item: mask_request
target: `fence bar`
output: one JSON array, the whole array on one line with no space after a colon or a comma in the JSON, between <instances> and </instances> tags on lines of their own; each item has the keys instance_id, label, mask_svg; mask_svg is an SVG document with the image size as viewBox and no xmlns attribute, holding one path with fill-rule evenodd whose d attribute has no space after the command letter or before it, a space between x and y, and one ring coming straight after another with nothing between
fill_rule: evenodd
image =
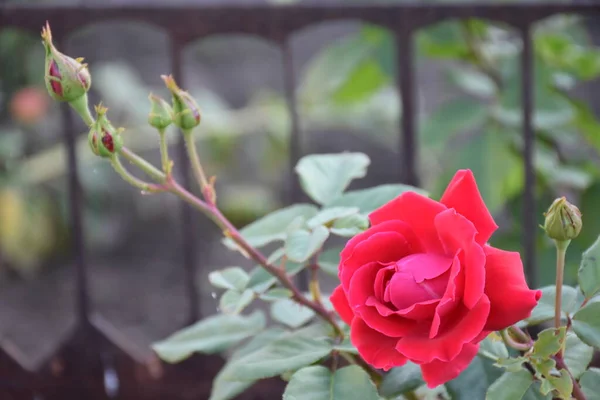
<instances>
[{"instance_id":1,"label":"fence bar","mask_svg":"<svg viewBox=\"0 0 600 400\"><path fill-rule=\"evenodd\" d=\"M180 206L181 214L181 225L183 260L183 265L185 273L185 284L189 308L186 324L191 324L198 321L200 317L200 300L196 284L196 275L195 275L197 260L196 253L194 250L194 246L197 240L193 222L194 215L191 206L182 202ZM170 54L172 75L181 87L185 87L183 77L181 63L182 51L182 44L176 36L171 36L170 46L171 52ZM191 188L192 179L190 173L190 165L187 154L185 142L183 135L179 135L179 140L177 145L181 166L181 177L183 185L188 188Z\"/></svg>"},{"instance_id":2,"label":"fence bar","mask_svg":"<svg viewBox=\"0 0 600 400\"><path fill-rule=\"evenodd\" d=\"M293 62L293 57L289 38L284 38L282 45L284 77L284 90L291 123L291 128L289 144L289 154L288 181L290 185L287 202L290 204L300 201L301 193L297 177L295 173L295 167L302 154L302 141L298 111L296 97L296 89L295 72ZM299 273L297 277L297 284L301 290L308 290L308 276L305 270Z\"/></svg>"},{"instance_id":3,"label":"fence bar","mask_svg":"<svg viewBox=\"0 0 600 400\"><path fill-rule=\"evenodd\" d=\"M417 157L415 111L414 83L413 48L412 30L403 23L400 28L396 31L397 49L397 62L399 77L398 82L402 108L401 119L401 136L402 136L400 153L401 155L402 179L403 183L418 186L418 179L415 166Z\"/></svg>"},{"instance_id":4,"label":"fence bar","mask_svg":"<svg viewBox=\"0 0 600 400\"><path fill-rule=\"evenodd\" d=\"M76 150L76 137L72 111L67 103L62 103L61 108L64 130L64 140L67 152L68 174L69 214L71 229L71 240L74 257L76 272L76 311L79 323L87 326L89 323L89 287L87 279L87 265L85 255L85 251L84 236L82 226L82 191L78 173Z\"/></svg>"},{"instance_id":5,"label":"fence bar","mask_svg":"<svg viewBox=\"0 0 600 400\"><path fill-rule=\"evenodd\" d=\"M537 282L537 271L535 265L536 210L535 209L535 175L533 163L534 134L532 124L533 96L532 41L530 33L530 25L528 24L522 28L521 33L523 48L521 58L521 69L522 83L521 87L524 146L523 150L525 174L523 214L524 230L524 262L526 275L530 286L535 287Z\"/></svg>"}]
</instances>

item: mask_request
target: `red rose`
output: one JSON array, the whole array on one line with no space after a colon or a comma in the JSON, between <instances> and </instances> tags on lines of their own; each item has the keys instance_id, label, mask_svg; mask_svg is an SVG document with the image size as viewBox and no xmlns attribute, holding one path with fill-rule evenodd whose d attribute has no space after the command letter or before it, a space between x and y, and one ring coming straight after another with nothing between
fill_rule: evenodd
<instances>
[{"instance_id":1,"label":"red rose","mask_svg":"<svg viewBox=\"0 0 600 400\"><path fill-rule=\"evenodd\" d=\"M351 326L351 340L365 361L375 367L386 370L405 364L407 360L420 364L424 379L431 388L455 378L466 368L477 353L479 344L491 331L500 330L528 317L540 298L542 292L528 289L519 254L494 248L486 243L497 227L482 199L471 171L462 169L456 174L439 202L412 192L406 192L370 214L371 228L349 240L342 253L338 272L341 283L332 294L331 301L343 320Z\"/></svg>"}]
</instances>

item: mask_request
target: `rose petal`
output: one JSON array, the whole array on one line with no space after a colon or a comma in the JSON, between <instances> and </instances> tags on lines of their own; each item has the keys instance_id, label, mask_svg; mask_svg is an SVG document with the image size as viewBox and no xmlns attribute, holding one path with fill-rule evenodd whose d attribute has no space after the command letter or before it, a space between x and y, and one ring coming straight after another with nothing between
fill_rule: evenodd
<instances>
[{"instance_id":1,"label":"rose petal","mask_svg":"<svg viewBox=\"0 0 600 400\"><path fill-rule=\"evenodd\" d=\"M350 282L348 293L348 302L352 310L354 310L358 307L366 304L367 299L374 296L374 284L375 278L378 272L383 266L376 262L372 262L359 268L354 274Z\"/></svg>"},{"instance_id":2,"label":"rose petal","mask_svg":"<svg viewBox=\"0 0 600 400\"><path fill-rule=\"evenodd\" d=\"M348 292L351 279L358 269L367 264L373 262L378 262L382 264L394 262L403 257L410 252L407 241L403 236L396 232L380 232L373 235L356 245L351 255L346 259L341 261L340 268L338 275L345 290ZM375 277L373 277L369 284L373 285L375 281Z\"/></svg>"},{"instance_id":3,"label":"rose petal","mask_svg":"<svg viewBox=\"0 0 600 400\"><path fill-rule=\"evenodd\" d=\"M426 326L422 325L420 322L401 317L395 313L389 314L385 316L377 310L387 307L379 302L377 307L364 305L354 309L356 317L360 317L369 327L387 336L397 338L421 332L421 334L426 334Z\"/></svg>"},{"instance_id":4,"label":"rose petal","mask_svg":"<svg viewBox=\"0 0 600 400\"><path fill-rule=\"evenodd\" d=\"M513 324L530 316L531 311L537 304L541 296L541 291L528 289L523 270L523 265L519 253L506 251L494 248L490 246L485 246L484 251L486 255L486 278L485 291L491 302L490 314L485 329L490 330L501 330Z\"/></svg>"},{"instance_id":5,"label":"rose petal","mask_svg":"<svg viewBox=\"0 0 600 400\"><path fill-rule=\"evenodd\" d=\"M350 336L352 344L356 347L364 361L378 369L388 370L394 367L400 366L405 364L407 359L395 350L395 346L398 339L386 336L372 329L359 318L354 318L352 323Z\"/></svg>"},{"instance_id":6,"label":"rose petal","mask_svg":"<svg viewBox=\"0 0 600 400\"><path fill-rule=\"evenodd\" d=\"M475 226L463 216L459 214L452 208L439 214L435 219L435 225L437 229L445 250L447 254L456 254L459 249L463 251L464 257L461 263L465 276L465 290L463 300L465 305L469 308L474 307L484 293L485 281L485 255L481 246L474 241L476 234Z\"/></svg>"},{"instance_id":7,"label":"rose petal","mask_svg":"<svg viewBox=\"0 0 600 400\"><path fill-rule=\"evenodd\" d=\"M444 362L439 360L435 360L429 363L421 364L422 375L424 380L429 388L433 388L456 378L466 369L477 354L479 347L477 344L466 343L459 355L449 362Z\"/></svg>"},{"instance_id":8,"label":"rose petal","mask_svg":"<svg viewBox=\"0 0 600 400\"><path fill-rule=\"evenodd\" d=\"M462 250L454 257L453 263L450 269L450 276L448 280L448 284L445 292L436 309L430 330L429 337L433 338L438 334L442 318L447 315L458 306L461 300L464 289L464 274L459 259L459 255Z\"/></svg>"},{"instance_id":9,"label":"rose petal","mask_svg":"<svg viewBox=\"0 0 600 400\"><path fill-rule=\"evenodd\" d=\"M469 170L459 170L455 175L442 196L440 202L449 208L454 208L457 212L465 217L473 223L478 232L475 239L480 245L485 244L498 227L493 219L482 198L477 186L473 173Z\"/></svg>"},{"instance_id":10,"label":"rose petal","mask_svg":"<svg viewBox=\"0 0 600 400\"><path fill-rule=\"evenodd\" d=\"M346 295L341 285L338 285L334 290L330 297L330 300L335 309L346 324L351 325L352 319L354 318L354 314L348 303Z\"/></svg>"},{"instance_id":11,"label":"rose petal","mask_svg":"<svg viewBox=\"0 0 600 400\"><path fill-rule=\"evenodd\" d=\"M395 272L395 265L391 265L384 268L380 269L377 273L374 284L374 290L375 296L378 300L383 302L387 300L384 299L384 295L386 288Z\"/></svg>"},{"instance_id":12,"label":"rose petal","mask_svg":"<svg viewBox=\"0 0 600 400\"><path fill-rule=\"evenodd\" d=\"M386 232L396 232L402 235L407 241L411 249L411 252L421 252L420 242L410 226L403 222L398 220L387 221L371 227L350 239L345 246L340 255L340 258L342 262L351 256L356 246L357 245L377 233Z\"/></svg>"},{"instance_id":13,"label":"rose petal","mask_svg":"<svg viewBox=\"0 0 600 400\"><path fill-rule=\"evenodd\" d=\"M370 222L375 226L390 220L399 220L403 221L410 226L427 252L437 253L441 253L442 247L433 223L435 216L446 209L444 205L414 192L405 192L393 200L376 210L369 215Z\"/></svg>"},{"instance_id":14,"label":"rose petal","mask_svg":"<svg viewBox=\"0 0 600 400\"><path fill-rule=\"evenodd\" d=\"M417 335L404 337L399 340L395 349L412 361L420 363L427 363L432 362L435 358L445 362L452 360L459 355L465 344L470 342L480 334L486 323L489 314L490 304L487 296L483 295L480 300L473 309L469 310L463 306L461 311L448 316L452 320L442 326L440 334L431 340L427 335Z\"/></svg>"}]
</instances>

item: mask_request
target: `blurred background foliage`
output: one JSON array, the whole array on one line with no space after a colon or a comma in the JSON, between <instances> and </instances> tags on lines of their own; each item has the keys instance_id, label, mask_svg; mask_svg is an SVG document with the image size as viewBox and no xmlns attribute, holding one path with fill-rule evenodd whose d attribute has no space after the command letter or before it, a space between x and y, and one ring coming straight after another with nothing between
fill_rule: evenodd
<instances>
[{"instance_id":1,"label":"blurred background foliage","mask_svg":"<svg viewBox=\"0 0 600 400\"><path fill-rule=\"evenodd\" d=\"M445 21L420 30L415 36L419 142L419 172L423 186L437 198L457 168L473 169L483 196L502 229L491 241L497 246L521 251L521 203L524 181L521 128L520 36L511 28L487 20ZM50 102L42 83L43 52L37 38L10 28L0 31L0 257L0 276L35 277L37 271L63 257L69 233L67 221L66 165L59 106ZM581 207L584 217L584 230L569 251L567 282L574 283L581 252L591 244L600 232L600 121L580 89L600 75L600 52L594 45L585 23L575 16L558 16L539 22L533 33L535 57L535 164L538 221L554 196L565 194ZM265 86L237 104L228 100L208 84L189 79L187 86L203 109L204 119L198 138L207 169L219 177L220 203L236 224L242 225L286 203L286 196L290 118L282 92ZM397 69L394 37L386 29L361 23L323 46L297 75L296 93L303 132L364 131L375 152L397 152L400 104L395 79ZM120 182L107 165L93 159L83 134L76 145L85 193L85 213L90 251L101 253L127 243L139 221L156 218L165 212L164 202L149 202ZM111 108L112 118L127 129L125 142L135 150L157 156L156 134L145 126L150 90L164 94L157 79L150 86L131 65L119 60L92 64L94 100L101 99ZM554 274L553 247L540 231L537 240L540 285L552 283ZM444 80L442 94L428 92L425 72L433 67ZM231 52L226 37L206 40L206 46ZM328 146L311 143L310 151L332 151ZM346 150L343 139L336 135L336 151ZM171 144L178 138L171 132ZM363 185L374 185L368 179Z\"/></svg>"}]
</instances>

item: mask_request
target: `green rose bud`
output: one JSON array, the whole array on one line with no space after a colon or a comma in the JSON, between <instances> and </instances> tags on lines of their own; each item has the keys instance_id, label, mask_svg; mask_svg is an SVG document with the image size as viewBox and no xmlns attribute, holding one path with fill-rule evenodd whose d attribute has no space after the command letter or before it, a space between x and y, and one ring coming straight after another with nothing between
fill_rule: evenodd
<instances>
[{"instance_id":1,"label":"green rose bud","mask_svg":"<svg viewBox=\"0 0 600 400\"><path fill-rule=\"evenodd\" d=\"M149 98L151 105L151 109L148 117L148 121L150 125L159 130L163 130L169 126L173 121L173 111L170 105L163 99L153 94L149 94Z\"/></svg>"},{"instance_id":2,"label":"green rose bud","mask_svg":"<svg viewBox=\"0 0 600 400\"><path fill-rule=\"evenodd\" d=\"M184 131L188 131L199 125L201 118L200 110L196 102L187 92L180 89L172 76L163 76L162 77L167 87L172 92L173 123Z\"/></svg>"},{"instance_id":3,"label":"green rose bud","mask_svg":"<svg viewBox=\"0 0 600 400\"><path fill-rule=\"evenodd\" d=\"M578 236L582 228L582 215L579 209L574 205L568 202L564 196L555 200L545 214L545 218L544 229L549 237L557 241L570 241Z\"/></svg>"},{"instance_id":4,"label":"green rose bud","mask_svg":"<svg viewBox=\"0 0 600 400\"><path fill-rule=\"evenodd\" d=\"M58 101L71 102L75 101L86 95L91 85L91 78L86 64L82 64L83 58L74 59L59 52L52 43L52 36L48 22L43 29L41 34L46 52L45 59L45 81L47 89L51 97Z\"/></svg>"},{"instance_id":5,"label":"green rose bud","mask_svg":"<svg viewBox=\"0 0 600 400\"><path fill-rule=\"evenodd\" d=\"M88 141L91 149L95 154L106 158L110 158L114 154L119 152L123 146L123 142L120 129L115 129L105 115L108 109L99 104L95 109L97 114L96 121L91 127L88 136Z\"/></svg>"}]
</instances>

